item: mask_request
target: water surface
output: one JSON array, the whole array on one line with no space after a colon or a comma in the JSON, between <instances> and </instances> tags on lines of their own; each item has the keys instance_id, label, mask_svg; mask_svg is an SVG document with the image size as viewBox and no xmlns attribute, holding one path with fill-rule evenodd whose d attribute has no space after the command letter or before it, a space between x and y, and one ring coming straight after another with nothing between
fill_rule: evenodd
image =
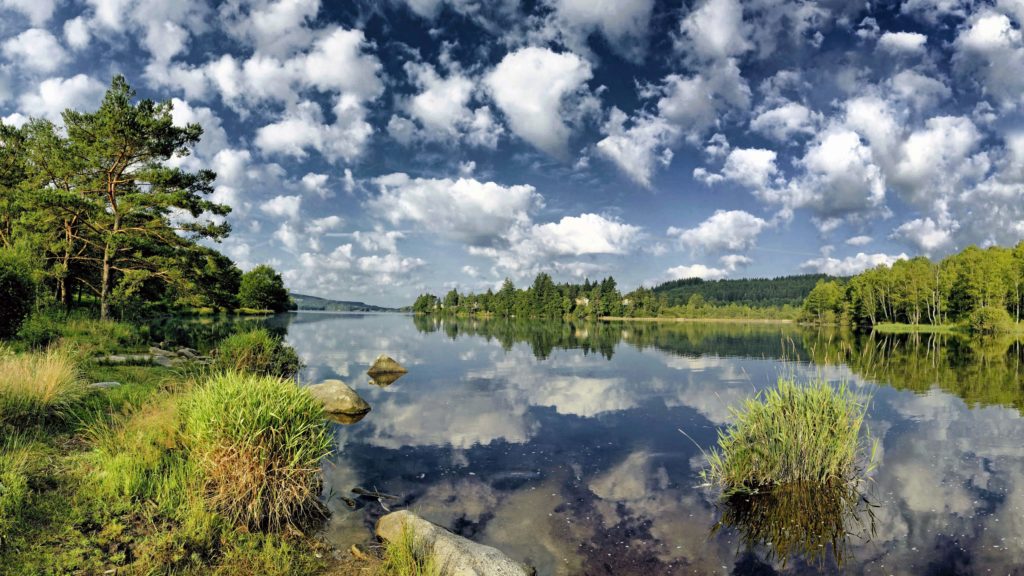
<instances>
[{"instance_id":1,"label":"water surface","mask_svg":"<svg viewBox=\"0 0 1024 576\"><path fill-rule=\"evenodd\" d=\"M334 426L338 450L326 467L325 494L346 494L356 485L400 496L389 507L410 509L430 520L537 567L539 574L772 574L776 573L953 574L1024 574L1024 425L1018 412L1024 398L1021 345L1007 341L973 343L948 337L869 337L811 331L787 324L525 323L468 320L442 321L407 316L300 313L274 319L306 363L303 381L342 378L374 407L358 424ZM700 483L701 451L714 446L717 430L729 421L729 409L782 375L845 381L874 395L867 424L879 445L878 466L861 490L866 500L826 494L779 497L772 503L737 509L722 506ZM370 539L374 520L386 511L374 500L361 500L356 511L332 496L328 538L343 547ZM409 374L386 386L374 385L364 372L379 353L389 353L409 368Z\"/></svg>"}]
</instances>

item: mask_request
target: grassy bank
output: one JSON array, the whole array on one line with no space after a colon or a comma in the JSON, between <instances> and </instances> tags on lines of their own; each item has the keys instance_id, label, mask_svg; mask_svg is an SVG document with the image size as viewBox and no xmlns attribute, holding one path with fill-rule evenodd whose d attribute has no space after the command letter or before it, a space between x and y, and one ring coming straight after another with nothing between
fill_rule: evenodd
<instances>
[{"instance_id":1,"label":"grassy bank","mask_svg":"<svg viewBox=\"0 0 1024 576\"><path fill-rule=\"evenodd\" d=\"M233 362L237 369L229 372L200 367L174 370L157 366L100 366L91 360L98 351L109 351L120 341L130 348L147 344L139 328L122 323L93 321L90 329L83 323L63 327L47 349L23 340L0 344L0 565L4 574L203 574L236 575L365 574L373 563L338 563L329 547L315 536L325 515L320 501L320 462L333 446L319 403L291 381L274 376L245 373L250 356L238 353L240 339L260 342L257 360L266 360L266 334L236 338ZM120 383L95 388L94 382Z\"/></svg>"},{"instance_id":2,"label":"grassy bank","mask_svg":"<svg viewBox=\"0 0 1024 576\"><path fill-rule=\"evenodd\" d=\"M939 334L967 334L968 330L964 326L956 324L940 324L936 325L928 324L881 323L872 326L873 331L883 334L911 334L916 333Z\"/></svg>"}]
</instances>

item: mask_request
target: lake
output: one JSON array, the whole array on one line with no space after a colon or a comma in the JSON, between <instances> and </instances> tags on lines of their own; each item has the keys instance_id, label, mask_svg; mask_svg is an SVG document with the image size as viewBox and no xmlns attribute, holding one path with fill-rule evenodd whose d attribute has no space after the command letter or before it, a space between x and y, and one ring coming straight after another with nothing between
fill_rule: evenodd
<instances>
[{"instance_id":1,"label":"lake","mask_svg":"<svg viewBox=\"0 0 1024 576\"><path fill-rule=\"evenodd\" d=\"M375 520L386 511L377 501L362 499L353 511L339 497L357 486L397 495L390 509L407 508L438 524L536 566L539 574L773 574L778 573L951 574L1024 573L1024 361L1022 345L1011 341L972 342L952 337L919 335L880 337L811 330L788 324L664 323L555 323L433 319L400 315L300 313L273 318L306 363L303 382L339 377L358 391L374 408L362 421L349 425L333 424L338 449L325 468L325 496L332 511L326 537L338 546L369 541ZM878 442L878 465L857 495L780 495L754 505L724 506L701 484L702 451L715 446L717 430L730 421L729 409L782 376L844 381L873 396L867 423ZM390 354L410 370L393 383L372 383L364 372L379 353Z\"/></svg>"}]
</instances>

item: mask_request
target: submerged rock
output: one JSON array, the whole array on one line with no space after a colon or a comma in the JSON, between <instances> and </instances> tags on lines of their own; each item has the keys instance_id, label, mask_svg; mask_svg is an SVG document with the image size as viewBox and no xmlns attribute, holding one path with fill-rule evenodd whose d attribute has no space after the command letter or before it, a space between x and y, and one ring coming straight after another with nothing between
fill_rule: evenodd
<instances>
[{"instance_id":1,"label":"submerged rock","mask_svg":"<svg viewBox=\"0 0 1024 576\"><path fill-rule=\"evenodd\" d=\"M354 414L336 413L332 413L328 412L327 415L328 419L339 424L346 425L351 425L363 420L368 413L368 411Z\"/></svg>"},{"instance_id":2,"label":"submerged rock","mask_svg":"<svg viewBox=\"0 0 1024 576\"><path fill-rule=\"evenodd\" d=\"M404 510L387 514L379 519L376 526L376 535L389 542L395 542L401 538L403 526L407 527L412 533L415 546L431 555L444 576L535 576L535 570L513 560L498 549L473 542L419 517L412 513Z\"/></svg>"},{"instance_id":3,"label":"submerged rock","mask_svg":"<svg viewBox=\"0 0 1024 576\"><path fill-rule=\"evenodd\" d=\"M149 351L150 354L156 356L161 356L172 357L176 356L175 352L174 352L154 346L150 346Z\"/></svg>"},{"instance_id":4,"label":"submerged rock","mask_svg":"<svg viewBox=\"0 0 1024 576\"><path fill-rule=\"evenodd\" d=\"M374 362L369 369L367 373L372 377L381 374L402 374L407 373L407 369L392 358L381 353Z\"/></svg>"},{"instance_id":5,"label":"submerged rock","mask_svg":"<svg viewBox=\"0 0 1024 576\"><path fill-rule=\"evenodd\" d=\"M346 415L350 416L365 415L372 407L350 387L340 380L326 380L318 384L308 386L307 390L324 404L324 410L328 413L334 415Z\"/></svg>"}]
</instances>

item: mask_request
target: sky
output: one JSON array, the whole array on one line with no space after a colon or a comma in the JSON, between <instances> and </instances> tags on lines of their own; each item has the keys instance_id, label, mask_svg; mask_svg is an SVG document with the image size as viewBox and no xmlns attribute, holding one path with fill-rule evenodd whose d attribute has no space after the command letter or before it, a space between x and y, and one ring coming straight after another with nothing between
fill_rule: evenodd
<instances>
[{"instance_id":1,"label":"sky","mask_svg":"<svg viewBox=\"0 0 1024 576\"><path fill-rule=\"evenodd\" d=\"M680 278L767 277L812 272L846 275L917 254L937 258L971 245L1014 244L1024 237L1024 0L920 0L855 2L844 0L352 0L340 3L311 0L0 0L0 120L16 126L35 116L59 122L62 109L94 110L114 74L124 74L141 97L172 101L175 123L200 122L206 133L192 155L173 161L185 169L211 168L218 174L214 199L231 206L232 235L216 246L246 269L265 262L280 270L293 292L403 306L421 292L483 291L508 277L523 286L542 270L561 282L613 275L624 290Z\"/></svg>"}]
</instances>

